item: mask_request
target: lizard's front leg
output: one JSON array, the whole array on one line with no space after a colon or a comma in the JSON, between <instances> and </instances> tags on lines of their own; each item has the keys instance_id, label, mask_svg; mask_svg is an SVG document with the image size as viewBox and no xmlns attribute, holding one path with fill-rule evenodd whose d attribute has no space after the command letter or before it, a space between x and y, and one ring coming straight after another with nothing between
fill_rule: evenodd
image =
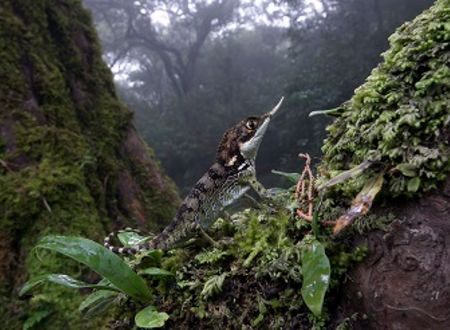
<instances>
[{"instance_id":1,"label":"lizard's front leg","mask_svg":"<svg viewBox=\"0 0 450 330\"><path fill-rule=\"evenodd\" d=\"M272 200L274 198L273 197L267 189L257 180L255 176L252 176L249 180L249 184L254 191L258 194L260 198Z\"/></svg>"},{"instance_id":2,"label":"lizard's front leg","mask_svg":"<svg viewBox=\"0 0 450 330\"><path fill-rule=\"evenodd\" d=\"M218 247L219 245L205 230L200 224L199 226L200 232L207 241L215 247Z\"/></svg>"}]
</instances>

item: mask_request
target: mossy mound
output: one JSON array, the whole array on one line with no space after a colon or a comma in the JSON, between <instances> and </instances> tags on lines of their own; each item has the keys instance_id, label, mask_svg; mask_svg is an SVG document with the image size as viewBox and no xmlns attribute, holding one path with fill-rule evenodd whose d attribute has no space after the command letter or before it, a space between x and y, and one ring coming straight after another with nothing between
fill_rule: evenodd
<instances>
[{"instance_id":1,"label":"mossy mound","mask_svg":"<svg viewBox=\"0 0 450 330\"><path fill-rule=\"evenodd\" d=\"M164 254L160 251L145 252L138 257L136 267L138 271L150 267L160 267L172 272L175 277L160 277L150 276L149 286L154 289L158 310L168 313L171 317L166 323L166 329L211 329L215 328L238 329L309 329L313 327L320 328L330 322L330 311L336 309L333 305L343 276L352 265L362 260L367 252L364 246L346 252L347 245L324 240L327 254L330 259L332 271L330 285L331 291L326 295L325 312L321 317L314 316L305 304L302 297L302 252L307 244L304 238L312 229L305 221L297 219L287 209L283 200L292 205L292 198L286 196L293 196L293 189L278 196L281 204L275 208L262 206L258 209L247 209L232 216L227 220L219 219L209 232L216 242L215 246L200 236L180 247ZM124 303L121 307L115 324L117 329L132 329L134 314L145 306L137 306Z\"/></svg>"},{"instance_id":2,"label":"mossy mound","mask_svg":"<svg viewBox=\"0 0 450 330\"><path fill-rule=\"evenodd\" d=\"M367 160L374 160L376 166L386 173L384 190L391 196L408 195L436 188L439 181L445 179L450 169L450 145L449 141L450 105L450 0L438 0L436 4L409 23L404 24L389 39L391 48L384 54L384 61L371 73L366 83L357 89L351 100L335 111L340 117L328 127L329 134L323 147L323 158L320 168L324 180L334 176L341 172L355 167ZM353 196L360 188L362 180L355 180L348 184L339 186L339 191Z\"/></svg>"},{"instance_id":3,"label":"mossy mound","mask_svg":"<svg viewBox=\"0 0 450 330\"><path fill-rule=\"evenodd\" d=\"M21 328L25 320L26 328L38 327L52 329L92 327L98 329L99 324L88 324L79 318L76 311L78 295L54 287L29 302L16 300L17 289L28 276L50 271L57 272L67 268L67 260L55 257L46 258L47 263L41 264L31 250L37 239L48 233L76 234L99 240L112 228L126 224L154 229L162 226L172 215L178 200L173 184L165 177L153 155L138 137L131 123L132 115L117 99L110 71L102 61L100 47L89 15L77 0L45 1L7 0L0 5L0 86L0 233L0 316L9 329ZM71 265L72 270L88 279L93 275Z\"/></svg>"},{"instance_id":4,"label":"mossy mound","mask_svg":"<svg viewBox=\"0 0 450 330\"><path fill-rule=\"evenodd\" d=\"M216 227L219 247L211 247L194 250L185 249L181 258L177 260L173 271L177 271L176 286L171 286L163 296L161 308L165 305L170 308L171 316L168 328L191 328L198 324L202 328L211 328L219 326L226 328L260 328L266 326L270 328L294 328L310 326L312 322L308 317L308 311L301 298L301 272L300 265L301 245L296 243L296 239L288 234L291 219L285 214L272 214L266 211L248 211L234 215L229 224L219 223ZM169 258L163 262L163 266L170 266L173 260Z\"/></svg>"}]
</instances>

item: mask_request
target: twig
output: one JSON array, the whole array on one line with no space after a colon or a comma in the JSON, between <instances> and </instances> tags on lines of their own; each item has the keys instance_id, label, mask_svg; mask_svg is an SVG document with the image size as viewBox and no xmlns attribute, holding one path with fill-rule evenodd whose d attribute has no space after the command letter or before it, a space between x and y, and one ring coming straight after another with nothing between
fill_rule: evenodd
<instances>
[{"instance_id":1,"label":"twig","mask_svg":"<svg viewBox=\"0 0 450 330\"><path fill-rule=\"evenodd\" d=\"M52 210L50 206L44 196L42 199L44 205L50 214L51 212L52 214Z\"/></svg>"},{"instance_id":2,"label":"twig","mask_svg":"<svg viewBox=\"0 0 450 330\"><path fill-rule=\"evenodd\" d=\"M313 219L313 207L314 209L313 191L314 177L310 168L311 160L309 154L305 153L306 154L300 153L299 157L305 159L305 165L296 187L295 196L299 204L303 200L306 193L307 195L308 208L307 212L302 211L299 207L296 212L297 216L311 223ZM305 190L305 180L306 174L308 177L308 187L306 192Z\"/></svg>"},{"instance_id":3,"label":"twig","mask_svg":"<svg viewBox=\"0 0 450 330\"><path fill-rule=\"evenodd\" d=\"M309 222L313 222L314 198L314 179L315 179L310 167L311 163L311 159L309 154L304 154L302 153L298 156L305 159L305 165L296 187L295 196L300 205L303 200L306 194L307 195L308 209L306 212L300 209L300 208L296 210L296 215L301 218ZM321 221L320 223L326 226L334 226L336 221ZM305 180L306 176L308 176L308 186L306 191L305 189L306 185Z\"/></svg>"},{"instance_id":4,"label":"twig","mask_svg":"<svg viewBox=\"0 0 450 330\"><path fill-rule=\"evenodd\" d=\"M0 165L4 167L7 171L11 171L11 169L8 165L7 162L1 159L0 160Z\"/></svg>"}]
</instances>

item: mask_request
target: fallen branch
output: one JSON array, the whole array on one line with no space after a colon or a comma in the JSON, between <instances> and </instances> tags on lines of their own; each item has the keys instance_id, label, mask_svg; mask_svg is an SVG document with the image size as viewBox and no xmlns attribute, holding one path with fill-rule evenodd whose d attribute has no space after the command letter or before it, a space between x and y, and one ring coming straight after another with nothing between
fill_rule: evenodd
<instances>
[{"instance_id":1,"label":"fallen branch","mask_svg":"<svg viewBox=\"0 0 450 330\"><path fill-rule=\"evenodd\" d=\"M355 219L368 213L372 205L374 199L381 189L384 180L383 178L384 172L371 179L366 183L361 191L353 200L350 208L341 216L336 220L333 230L333 234L336 235L343 229L352 223Z\"/></svg>"}]
</instances>

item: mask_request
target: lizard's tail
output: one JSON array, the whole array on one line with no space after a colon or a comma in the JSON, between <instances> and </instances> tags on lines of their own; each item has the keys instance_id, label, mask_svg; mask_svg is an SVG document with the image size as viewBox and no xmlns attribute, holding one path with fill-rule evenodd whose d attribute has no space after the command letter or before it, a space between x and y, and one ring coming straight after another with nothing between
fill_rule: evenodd
<instances>
[{"instance_id":1,"label":"lizard's tail","mask_svg":"<svg viewBox=\"0 0 450 330\"><path fill-rule=\"evenodd\" d=\"M114 246L110 241L115 237L117 233L133 231L133 232L140 233L139 229L126 228L125 230L121 230L117 232L112 232L107 235L104 239L104 244L103 242L104 247L117 254L124 254L133 255L141 251L152 249L156 249L156 241L153 239L147 242L137 245L129 247L122 247Z\"/></svg>"}]
</instances>

